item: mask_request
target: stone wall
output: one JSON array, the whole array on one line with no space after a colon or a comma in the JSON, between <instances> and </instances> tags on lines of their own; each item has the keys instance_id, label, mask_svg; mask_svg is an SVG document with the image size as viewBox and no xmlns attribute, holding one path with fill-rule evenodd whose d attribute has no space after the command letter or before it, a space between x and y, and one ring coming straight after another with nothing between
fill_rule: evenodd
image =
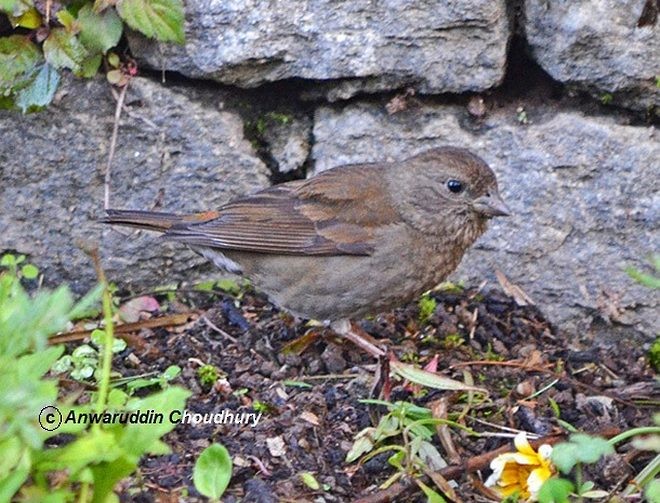
<instances>
[{"instance_id":1,"label":"stone wall","mask_svg":"<svg viewBox=\"0 0 660 503\"><path fill-rule=\"evenodd\" d=\"M578 335L653 337L659 330L658 295L633 283L622 270L629 264L643 269L649 256L658 252L660 212L660 143L654 128L660 99L660 18L655 0L412 1L251 0L239 3L216 0L186 1L187 41L184 47L157 44L130 33L129 43L143 74L131 82L112 169L112 207L161 209L180 212L214 208L233 197L282 180L306 176L345 163L405 158L428 147L447 144L469 147L487 160L498 174L503 194L514 211L513 217L496 223L468 255L455 277L476 285L485 279L494 285L496 268L524 290L561 327ZM80 247L99 244L110 278L135 289L203 278L214 274L210 267L180 246L137 231L107 229L93 222L102 213L105 165L116 105L104 80L86 82L68 78L53 107L29 117L0 111L0 249L29 254L51 282L69 281L81 292L95 281L93 270Z\"/></svg>"}]
</instances>

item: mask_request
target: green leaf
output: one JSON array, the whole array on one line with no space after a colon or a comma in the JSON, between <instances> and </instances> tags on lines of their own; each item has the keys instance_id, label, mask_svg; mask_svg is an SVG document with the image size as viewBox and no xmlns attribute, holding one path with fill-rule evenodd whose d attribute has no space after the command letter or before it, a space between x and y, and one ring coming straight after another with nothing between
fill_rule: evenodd
<instances>
[{"instance_id":1,"label":"green leaf","mask_svg":"<svg viewBox=\"0 0 660 503\"><path fill-rule=\"evenodd\" d=\"M228 451L222 444L212 444L203 451L196 462L193 471L193 481L196 489L203 495L209 498L215 499L219 499L225 491L230 482L232 471L232 461Z\"/></svg>"},{"instance_id":2,"label":"green leaf","mask_svg":"<svg viewBox=\"0 0 660 503\"><path fill-rule=\"evenodd\" d=\"M649 288L656 289L660 289L660 278L645 273L633 267L629 267L624 270L632 279L645 286Z\"/></svg>"},{"instance_id":3,"label":"green leaf","mask_svg":"<svg viewBox=\"0 0 660 503\"><path fill-rule=\"evenodd\" d=\"M76 20L73 14L66 9L62 9L57 12L56 17L60 24L66 28L68 32L72 32L76 33L78 30L78 26L76 26Z\"/></svg>"},{"instance_id":4,"label":"green leaf","mask_svg":"<svg viewBox=\"0 0 660 503\"><path fill-rule=\"evenodd\" d=\"M570 441L577 445L578 458L581 462L590 464L598 461L603 456L615 453L614 448L607 440L602 438L583 434L575 434L570 436Z\"/></svg>"},{"instance_id":5,"label":"green leaf","mask_svg":"<svg viewBox=\"0 0 660 503\"><path fill-rule=\"evenodd\" d=\"M10 268L16 265L17 261L16 262L16 257L12 254L4 254L0 259L0 266L4 267L8 267ZM1 41L3 39L0 39L0 43Z\"/></svg>"},{"instance_id":6,"label":"green leaf","mask_svg":"<svg viewBox=\"0 0 660 503\"><path fill-rule=\"evenodd\" d=\"M39 64L44 60L38 47L30 41L28 37L17 35L12 36L0 38L0 68L2 68L2 72L0 72L0 95L8 96L11 92L16 91L29 85L37 71Z\"/></svg>"},{"instance_id":7,"label":"green leaf","mask_svg":"<svg viewBox=\"0 0 660 503\"><path fill-rule=\"evenodd\" d=\"M76 36L63 28L54 28L50 33L43 45L44 54L47 61L56 68L67 68L77 72L82 70L82 64L88 54L87 50Z\"/></svg>"},{"instance_id":8,"label":"green leaf","mask_svg":"<svg viewBox=\"0 0 660 503\"><path fill-rule=\"evenodd\" d=\"M116 5L120 17L132 28L142 33L148 37L163 41L171 41L181 44L185 42L184 27L184 12L182 0L119 0Z\"/></svg>"},{"instance_id":9,"label":"green leaf","mask_svg":"<svg viewBox=\"0 0 660 503\"><path fill-rule=\"evenodd\" d=\"M426 324L434 313L437 307L437 302L434 298L427 294L424 294L420 299L418 303L419 311L419 315L418 317L421 324Z\"/></svg>"},{"instance_id":10,"label":"green leaf","mask_svg":"<svg viewBox=\"0 0 660 503\"><path fill-rule=\"evenodd\" d=\"M111 462L117 459L122 453L114 435L110 431L92 429L88 434L80 437L63 447L43 451L40 455L41 457L38 468L42 470L67 470L73 474L93 463Z\"/></svg>"},{"instance_id":11,"label":"green leaf","mask_svg":"<svg viewBox=\"0 0 660 503\"><path fill-rule=\"evenodd\" d=\"M31 463L29 449L22 445L18 437L15 436L7 438L0 443L1 450L5 461L0 466L0 501L12 501L13 497L28 477L30 473ZM6 470L1 468L10 468L6 465L6 461L11 461L11 469Z\"/></svg>"},{"instance_id":12,"label":"green leaf","mask_svg":"<svg viewBox=\"0 0 660 503\"><path fill-rule=\"evenodd\" d=\"M185 402L191 393L183 388L173 386L165 390L150 395L144 398L132 398L126 405L125 410L130 411L139 410L143 411L150 410L163 414L165 419L162 423L150 424L130 424L123 428L120 434L121 438L121 444L125 451L131 455L128 459L137 463L140 457L146 453L164 453L168 451L159 439L177 425L168 420L170 413L174 410L183 410Z\"/></svg>"},{"instance_id":13,"label":"green leaf","mask_svg":"<svg viewBox=\"0 0 660 503\"><path fill-rule=\"evenodd\" d=\"M465 384L442 376L438 374L427 371L399 361L390 361L391 370L408 381L427 387L437 389L457 391L473 391L487 394L486 390Z\"/></svg>"},{"instance_id":14,"label":"green leaf","mask_svg":"<svg viewBox=\"0 0 660 503\"><path fill-rule=\"evenodd\" d=\"M648 502L655 503L660 502L660 479L655 479L650 482L646 488L645 493L646 498Z\"/></svg>"},{"instance_id":15,"label":"green leaf","mask_svg":"<svg viewBox=\"0 0 660 503\"><path fill-rule=\"evenodd\" d=\"M80 71L76 73L77 76L85 78L91 78L95 76L101 64L102 60L102 54L97 54L87 58L81 63L81 67Z\"/></svg>"},{"instance_id":16,"label":"green leaf","mask_svg":"<svg viewBox=\"0 0 660 503\"><path fill-rule=\"evenodd\" d=\"M94 491L93 496L92 503L106 503L113 500L108 500L108 496L111 494L116 483L131 474L137 466L136 462L130 461L123 457L111 461L92 465L90 468L92 472L94 481L93 487Z\"/></svg>"},{"instance_id":17,"label":"green leaf","mask_svg":"<svg viewBox=\"0 0 660 503\"><path fill-rule=\"evenodd\" d=\"M221 290L227 293L234 295L238 295L241 290L240 286L232 279L225 278L217 281L216 286Z\"/></svg>"},{"instance_id":18,"label":"green leaf","mask_svg":"<svg viewBox=\"0 0 660 503\"><path fill-rule=\"evenodd\" d=\"M60 80L60 73L48 64L44 64L29 85L18 92L15 101L16 106L21 109L23 113L40 110L50 104L58 87ZM24 272L24 277L30 279Z\"/></svg>"},{"instance_id":19,"label":"green leaf","mask_svg":"<svg viewBox=\"0 0 660 503\"><path fill-rule=\"evenodd\" d=\"M427 498L427 503L447 503L447 500L434 490L428 486L418 479L414 479L417 484L424 493Z\"/></svg>"},{"instance_id":20,"label":"green leaf","mask_svg":"<svg viewBox=\"0 0 660 503\"><path fill-rule=\"evenodd\" d=\"M285 386L303 388L313 388L313 385L310 384L305 382L292 380L285 380L281 383Z\"/></svg>"},{"instance_id":21,"label":"green leaf","mask_svg":"<svg viewBox=\"0 0 660 503\"><path fill-rule=\"evenodd\" d=\"M114 9L107 9L101 13L94 12L90 4L85 4L78 13L78 21L80 25L80 29L79 38L83 45L92 53L99 53L104 54L111 48L115 47L119 41L122 35L123 25L121 20Z\"/></svg>"},{"instance_id":22,"label":"green leaf","mask_svg":"<svg viewBox=\"0 0 660 503\"><path fill-rule=\"evenodd\" d=\"M33 6L33 2L30 0L0 0L0 11L1 11L13 17L18 17L25 13Z\"/></svg>"},{"instance_id":23,"label":"green leaf","mask_svg":"<svg viewBox=\"0 0 660 503\"><path fill-rule=\"evenodd\" d=\"M355 441L346 456L346 463L352 463L364 454L370 452L375 447L371 437L376 428L369 427L356 434Z\"/></svg>"},{"instance_id":24,"label":"green leaf","mask_svg":"<svg viewBox=\"0 0 660 503\"><path fill-rule=\"evenodd\" d=\"M539 491L538 498L539 503L570 503L569 496L574 490L573 484L568 480L560 478L551 478L544 482Z\"/></svg>"},{"instance_id":25,"label":"green leaf","mask_svg":"<svg viewBox=\"0 0 660 503\"><path fill-rule=\"evenodd\" d=\"M170 381L174 379L179 376L182 370L180 366L174 365L170 365L163 373L163 377L168 381Z\"/></svg>"},{"instance_id":26,"label":"green leaf","mask_svg":"<svg viewBox=\"0 0 660 503\"><path fill-rule=\"evenodd\" d=\"M21 27L29 29L34 29L39 27L42 23L42 18L39 12L33 7L31 7L25 12L21 15L17 17L9 16L11 22L14 27Z\"/></svg>"},{"instance_id":27,"label":"green leaf","mask_svg":"<svg viewBox=\"0 0 660 503\"><path fill-rule=\"evenodd\" d=\"M300 472L299 476L301 480L306 486L315 491L321 490L321 486L312 473L308 472Z\"/></svg>"},{"instance_id":28,"label":"green leaf","mask_svg":"<svg viewBox=\"0 0 660 503\"><path fill-rule=\"evenodd\" d=\"M559 470L564 473L569 473L578 461L577 446L572 443L561 443L554 446L552 453L552 461Z\"/></svg>"},{"instance_id":29,"label":"green leaf","mask_svg":"<svg viewBox=\"0 0 660 503\"><path fill-rule=\"evenodd\" d=\"M553 447L552 459L557 468L564 473L569 473L577 463L596 463L602 456L614 453L614 449L609 442L599 437L594 437L584 434L575 434L570 436L570 441L559 444Z\"/></svg>"},{"instance_id":30,"label":"green leaf","mask_svg":"<svg viewBox=\"0 0 660 503\"><path fill-rule=\"evenodd\" d=\"M26 279L34 279L38 276L39 272L38 268L32 264L25 264L21 269L21 275Z\"/></svg>"}]
</instances>

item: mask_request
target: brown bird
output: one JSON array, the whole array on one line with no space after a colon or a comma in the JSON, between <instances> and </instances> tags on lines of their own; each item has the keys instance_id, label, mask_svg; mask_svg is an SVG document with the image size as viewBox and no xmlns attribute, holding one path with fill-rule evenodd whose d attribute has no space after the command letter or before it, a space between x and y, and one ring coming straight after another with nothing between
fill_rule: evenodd
<instances>
[{"instance_id":1,"label":"brown bird","mask_svg":"<svg viewBox=\"0 0 660 503\"><path fill-rule=\"evenodd\" d=\"M432 149L400 162L352 165L334 168L308 179L287 182L232 201L215 211L183 216L145 211L109 210L102 222L136 227L161 232L165 238L184 243L222 269L247 276L278 305L300 317L324 321L336 331L378 357L384 352L348 321L384 311L410 301L441 282L456 268L465 252L486 229L489 217L508 215L509 211L499 194L495 175L484 161L467 150L453 147Z\"/></svg>"}]
</instances>

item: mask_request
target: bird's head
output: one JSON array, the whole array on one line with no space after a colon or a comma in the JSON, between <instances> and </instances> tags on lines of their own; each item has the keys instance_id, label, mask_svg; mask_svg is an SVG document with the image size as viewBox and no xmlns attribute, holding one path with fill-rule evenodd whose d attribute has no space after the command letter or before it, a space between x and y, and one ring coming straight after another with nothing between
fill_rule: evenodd
<instances>
[{"instance_id":1,"label":"bird's head","mask_svg":"<svg viewBox=\"0 0 660 503\"><path fill-rule=\"evenodd\" d=\"M390 184L393 190L399 192L400 210L404 219L421 230L438 234L453 233L465 226L475 226L480 233L485 229L487 220L493 217L509 215L509 209L500 196L495 174L483 160L466 149L451 147L442 147L428 150L410 159L390 172Z\"/></svg>"}]
</instances>

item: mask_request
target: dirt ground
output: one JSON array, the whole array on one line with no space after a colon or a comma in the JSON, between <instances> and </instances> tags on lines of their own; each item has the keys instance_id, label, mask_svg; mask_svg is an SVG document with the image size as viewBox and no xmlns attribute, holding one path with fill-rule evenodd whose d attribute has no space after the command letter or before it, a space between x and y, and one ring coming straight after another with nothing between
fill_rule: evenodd
<instances>
[{"instance_id":1,"label":"dirt ground","mask_svg":"<svg viewBox=\"0 0 660 503\"><path fill-rule=\"evenodd\" d=\"M393 496L380 492L379 485L395 472L388 462L389 453L380 454L361 466L344 462L356 433L371 424L370 407L358 401L369 396L376 367L376 360L329 334L312 342L300 355L282 350L286 344L304 335L310 328L276 309L262 296L249 290L237 297L224 293L180 293L168 306L169 313L191 313L191 320L183 325L142 330L127 337L129 348L115 358L115 369L125 376L181 365L183 372L174 382L194 392L187 409L196 412L254 412L255 407L264 414L256 427L229 425L180 425L164 439L173 448L170 455L143 459L139 475L126 482L120 493L125 501L170 501L202 499L192 484L192 470L196 457L211 441L225 444L234 461L233 477L223 500L266 503L284 501L344 502L371 495L380 501L427 501L420 491L409 487ZM611 432L651 423L655 375L647 364L640 344L623 339L613 348L596 348L587 337L577 341L554 329L535 306L519 306L497 287L483 291L457 289L432 294L438 306L425 324L421 322L417 303L360 323L374 337L387 340L399 359L424 366L437 354L439 373L463 381L466 373L491 396L467 409L461 393L433 390L414 395L399 381L395 381L390 401L407 400L422 406L441 397L448 398L450 419L463 414L462 422L476 430L502 433L501 426L529 431L543 437L564 432L556 415L580 430L594 433ZM600 488L611 489L626 482L649 459L631 451L604 462L591 476ZM453 428L451 436L463 464L510 441L505 438L469 436ZM456 490L465 502L490 501L479 485L489 474L487 469L469 475L461 468ZM196 372L202 364L213 364L225 375L209 389L202 389ZM301 482L300 472L311 472L323 488L314 491Z\"/></svg>"}]
</instances>

